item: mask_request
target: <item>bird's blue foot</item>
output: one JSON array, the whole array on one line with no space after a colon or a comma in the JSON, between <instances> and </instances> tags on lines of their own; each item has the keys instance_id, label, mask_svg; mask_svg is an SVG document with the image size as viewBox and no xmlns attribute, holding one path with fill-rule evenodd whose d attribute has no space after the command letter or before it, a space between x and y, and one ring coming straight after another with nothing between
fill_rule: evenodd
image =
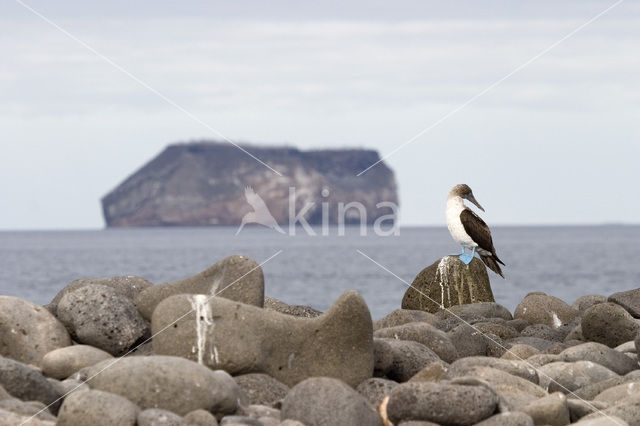
<instances>
[{"instance_id":1,"label":"bird's blue foot","mask_svg":"<svg viewBox=\"0 0 640 426\"><path fill-rule=\"evenodd\" d=\"M472 260L473 259L473 255L465 253L461 254L460 253L459 257L462 261L464 264L468 265Z\"/></svg>"}]
</instances>

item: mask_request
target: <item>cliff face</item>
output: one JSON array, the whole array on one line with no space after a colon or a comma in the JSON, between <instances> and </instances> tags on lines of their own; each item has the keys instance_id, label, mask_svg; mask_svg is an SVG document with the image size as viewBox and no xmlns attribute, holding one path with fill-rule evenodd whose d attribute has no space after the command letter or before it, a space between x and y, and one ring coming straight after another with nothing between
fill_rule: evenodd
<instances>
[{"instance_id":1,"label":"cliff face","mask_svg":"<svg viewBox=\"0 0 640 426\"><path fill-rule=\"evenodd\" d=\"M366 208L366 222L370 224L380 217L392 213L391 207L376 207L379 202L398 202L393 172L383 162L359 177L355 175L379 159L377 151L355 149L302 151L292 148L270 148L246 146L247 150L280 172L279 176L235 147L226 143L198 142L171 145L118 186L101 200L107 227L150 226L200 226L215 225L238 226L244 215L255 210L247 201L244 188L250 187L265 203L279 225L289 224L290 208L289 204L291 188L295 191L296 214L306 207L304 217L311 224L321 224L324 216L328 224L338 224L339 203L359 202ZM360 223L360 216L355 209L348 209L345 223Z\"/></svg>"}]
</instances>

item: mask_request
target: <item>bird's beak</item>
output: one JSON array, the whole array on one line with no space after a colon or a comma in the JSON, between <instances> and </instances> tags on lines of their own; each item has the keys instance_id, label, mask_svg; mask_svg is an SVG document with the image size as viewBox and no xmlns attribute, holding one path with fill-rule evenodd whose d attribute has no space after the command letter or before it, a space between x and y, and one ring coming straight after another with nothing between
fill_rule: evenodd
<instances>
[{"instance_id":1,"label":"bird's beak","mask_svg":"<svg viewBox=\"0 0 640 426\"><path fill-rule=\"evenodd\" d=\"M469 194L467 197L467 199L481 210L484 212L485 211L484 209L475 198L473 194Z\"/></svg>"}]
</instances>

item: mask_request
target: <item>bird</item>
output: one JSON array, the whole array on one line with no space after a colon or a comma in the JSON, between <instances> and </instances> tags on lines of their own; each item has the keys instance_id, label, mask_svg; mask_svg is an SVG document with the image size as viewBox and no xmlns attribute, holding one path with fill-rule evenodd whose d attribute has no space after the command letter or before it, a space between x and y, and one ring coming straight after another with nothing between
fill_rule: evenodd
<instances>
[{"instance_id":1,"label":"bird","mask_svg":"<svg viewBox=\"0 0 640 426\"><path fill-rule=\"evenodd\" d=\"M449 231L454 240L460 244L462 248L462 252L459 256L462 261L468 265L473 258L476 252L479 254L480 258L488 268L505 279L499 264L505 265L496 254L496 250L493 244L491 233L489 227L477 214L464 204L465 199L472 203L484 212L484 209L475 198L471 189L467 184L458 184L451 189L448 195L446 205L446 220ZM471 254L466 253L466 249L471 249Z\"/></svg>"},{"instance_id":2,"label":"bird","mask_svg":"<svg viewBox=\"0 0 640 426\"><path fill-rule=\"evenodd\" d=\"M254 211L248 213L243 216L240 227L238 229L235 235L238 235L243 228L248 223L257 223L275 230L282 234L286 234L279 225L276 220L270 212L264 200L249 186L246 186L244 192L245 198L248 204L250 204Z\"/></svg>"}]
</instances>

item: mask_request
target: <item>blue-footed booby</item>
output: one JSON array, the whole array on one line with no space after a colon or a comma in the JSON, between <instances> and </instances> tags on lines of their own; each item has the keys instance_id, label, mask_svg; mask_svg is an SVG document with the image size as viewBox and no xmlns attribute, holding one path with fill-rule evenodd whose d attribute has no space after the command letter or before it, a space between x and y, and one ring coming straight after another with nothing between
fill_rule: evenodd
<instances>
[{"instance_id":1,"label":"blue-footed booby","mask_svg":"<svg viewBox=\"0 0 640 426\"><path fill-rule=\"evenodd\" d=\"M453 239L461 245L462 249L462 253L459 257L465 264L469 264L477 252L487 267L504 278L499 264L505 265L498 257L492 241L491 233L487 224L475 213L464 204L464 199L468 200L484 212L484 209L475 198L471 189L467 184L458 184L452 188L447 197L446 210L446 217L447 225ZM466 249L471 249L471 254L466 253Z\"/></svg>"}]
</instances>

